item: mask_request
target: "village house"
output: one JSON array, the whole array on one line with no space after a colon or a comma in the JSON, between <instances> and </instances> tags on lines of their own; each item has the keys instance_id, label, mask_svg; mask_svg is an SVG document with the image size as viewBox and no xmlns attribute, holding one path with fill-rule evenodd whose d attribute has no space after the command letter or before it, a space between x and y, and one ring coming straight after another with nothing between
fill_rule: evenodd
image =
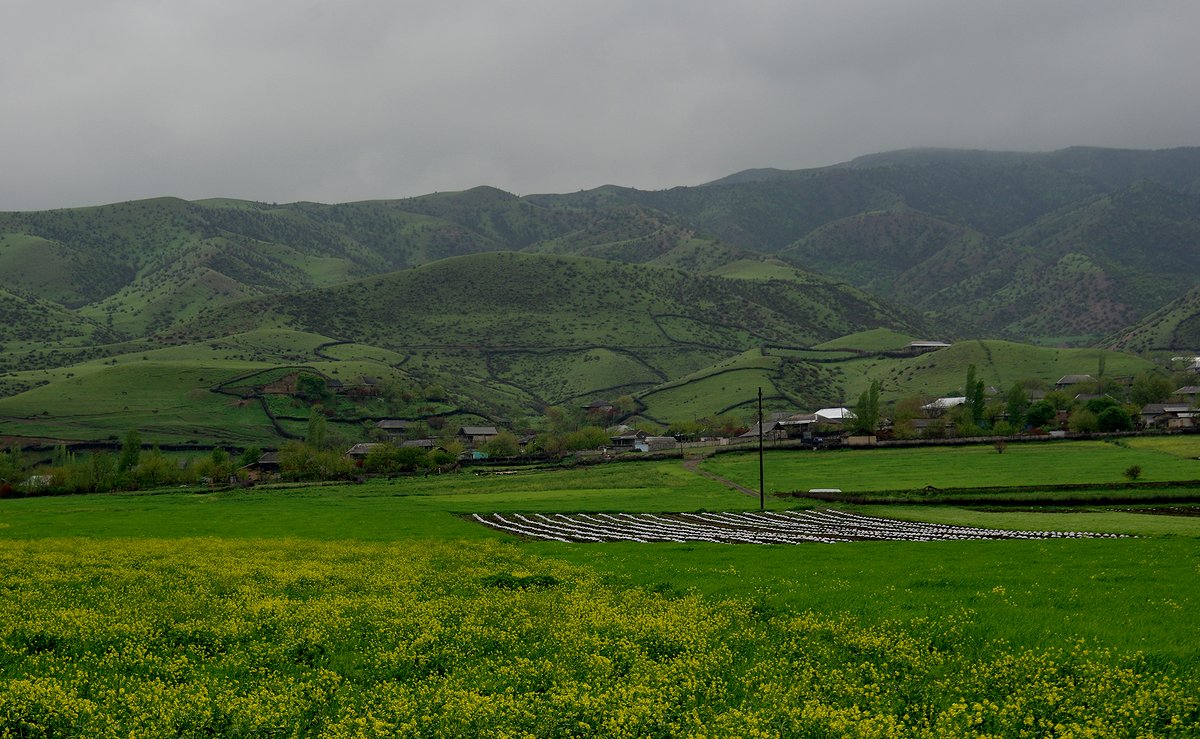
<instances>
[{"instance_id":1,"label":"village house","mask_svg":"<svg viewBox=\"0 0 1200 739\"><path fill-rule=\"evenodd\" d=\"M266 476L275 475L281 473L281 461L279 452L275 451L269 451L264 453L255 461L242 467L246 472L250 480L258 480Z\"/></svg>"},{"instance_id":2,"label":"village house","mask_svg":"<svg viewBox=\"0 0 1200 739\"><path fill-rule=\"evenodd\" d=\"M374 450L382 448L387 445L383 443L368 442L366 443L358 443L354 445L344 453L344 456L360 463Z\"/></svg>"},{"instance_id":3,"label":"village house","mask_svg":"<svg viewBox=\"0 0 1200 739\"><path fill-rule=\"evenodd\" d=\"M917 436L923 438L938 438L953 434L955 427L954 422L940 418L916 418L906 422L913 433Z\"/></svg>"},{"instance_id":4,"label":"village house","mask_svg":"<svg viewBox=\"0 0 1200 739\"><path fill-rule=\"evenodd\" d=\"M383 419L375 423L374 427L387 434L389 439L394 440L405 436L413 426L413 421L398 419Z\"/></svg>"},{"instance_id":5,"label":"village house","mask_svg":"<svg viewBox=\"0 0 1200 739\"><path fill-rule=\"evenodd\" d=\"M609 436L611 448L618 451L625 450L633 450L638 442L646 439L649 435L645 431L637 430L629 430L622 433Z\"/></svg>"},{"instance_id":6,"label":"village house","mask_svg":"<svg viewBox=\"0 0 1200 739\"><path fill-rule=\"evenodd\" d=\"M809 439L814 435L816 427L821 421L817 414L813 413L795 414L779 420L777 424L787 439Z\"/></svg>"},{"instance_id":7,"label":"village house","mask_svg":"<svg viewBox=\"0 0 1200 739\"><path fill-rule=\"evenodd\" d=\"M1181 402L1186 402L1195 407L1200 397L1200 386L1185 386L1174 391L1173 396Z\"/></svg>"},{"instance_id":8,"label":"village house","mask_svg":"<svg viewBox=\"0 0 1200 739\"><path fill-rule=\"evenodd\" d=\"M1155 428L1172 430L1193 428L1197 426L1197 418L1200 414L1188 403L1158 403L1144 405L1139 414L1139 422L1143 428Z\"/></svg>"},{"instance_id":9,"label":"village house","mask_svg":"<svg viewBox=\"0 0 1200 739\"><path fill-rule=\"evenodd\" d=\"M615 413L617 409L612 403L601 400L595 400L584 406L583 409L588 415L611 415Z\"/></svg>"},{"instance_id":10,"label":"village house","mask_svg":"<svg viewBox=\"0 0 1200 739\"><path fill-rule=\"evenodd\" d=\"M1076 385L1094 383L1097 381L1089 374L1069 374L1061 377L1055 384L1055 390L1061 390Z\"/></svg>"},{"instance_id":11,"label":"village house","mask_svg":"<svg viewBox=\"0 0 1200 739\"><path fill-rule=\"evenodd\" d=\"M422 439L403 440L400 445L403 448L418 448L427 450L431 450L441 448L436 440L431 438L422 438Z\"/></svg>"},{"instance_id":12,"label":"village house","mask_svg":"<svg viewBox=\"0 0 1200 739\"><path fill-rule=\"evenodd\" d=\"M784 426L782 421L766 421L761 425L762 439L774 441L781 440L788 438L788 427ZM738 437L740 439L756 439L760 436L760 424L755 423L749 430Z\"/></svg>"},{"instance_id":13,"label":"village house","mask_svg":"<svg viewBox=\"0 0 1200 739\"><path fill-rule=\"evenodd\" d=\"M476 446L485 444L498 435L499 431L495 426L461 426L458 430L456 435L462 442L468 446Z\"/></svg>"},{"instance_id":14,"label":"village house","mask_svg":"<svg viewBox=\"0 0 1200 739\"><path fill-rule=\"evenodd\" d=\"M843 407L819 408L815 413L819 424L826 424L839 426L851 421L856 420L857 416L850 409Z\"/></svg>"}]
</instances>

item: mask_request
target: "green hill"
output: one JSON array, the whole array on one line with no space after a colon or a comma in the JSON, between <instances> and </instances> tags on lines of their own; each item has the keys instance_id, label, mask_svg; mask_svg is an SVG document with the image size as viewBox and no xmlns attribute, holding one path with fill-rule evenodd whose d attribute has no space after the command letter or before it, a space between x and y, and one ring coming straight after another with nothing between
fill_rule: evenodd
<instances>
[{"instance_id":1,"label":"green hill","mask_svg":"<svg viewBox=\"0 0 1200 739\"><path fill-rule=\"evenodd\" d=\"M1163 349L1195 351L1200 348L1200 286L1196 286L1184 295L1156 311L1134 326L1126 328L1106 341L1105 345L1115 350L1143 352Z\"/></svg>"},{"instance_id":2,"label":"green hill","mask_svg":"<svg viewBox=\"0 0 1200 739\"><path fill-rule=\"evenodd\" d=\"M749 170L712 183L653 192L610 186L569 194L519 197L487 186L411 198L332 205L162 198L93 207L0 215L0 429L108 436L127 406L131 418L164 418L164 396L112 410L106 394L137 376L123 365L157 362L154 376L202 377L301 365L330 379L375 377L397 386L440 389L435 398L339 407L332 418L349 428L371 414L402 413L412 417L510 418L538 412L546 406L633 395L648 419L742 410L759 385L782 410L842 401L878 375L899 393L938 392L961 374L963 361L994 368L993 380L1077 371L1086 354L1051 361L1031 347L992 340L1139 350L1198 347L1200 334L1195 284L1200 278L1200 149L1137 151L1075 148L1041 154L924 149L876 154L832 167L799 171ZM979 355L951 363L972 341L924 359L883 356L913 338L957 339L983 336ZM273 425L269 403L256 420L240 422L240 438L266 438L302 424L303 408ZM183 421L155 426L163 438L190 439L198 433ZM1126 355L1112 355L1108 370L1145 367ZM106 409L89 422L81 409L101 395ZM163 386L194 395L213 389L162 380Z\"/></svg>"}]
</instances>

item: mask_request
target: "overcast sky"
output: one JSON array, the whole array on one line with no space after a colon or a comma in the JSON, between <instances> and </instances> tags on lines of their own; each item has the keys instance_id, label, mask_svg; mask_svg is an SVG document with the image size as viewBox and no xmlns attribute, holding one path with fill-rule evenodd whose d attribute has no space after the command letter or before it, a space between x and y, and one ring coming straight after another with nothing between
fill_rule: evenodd
<instances>
[{"instance_id":1,"label":"overcast sky","mask_svg":"<svg viewBox=\"0 0 1200 739\"><path fill-rule=\"evenodd\" d=\"M489 184L519 194L572 191L611 183L649 189L698 184L750 167L804 168L835 163L864 154L916 145L1045 151L1076 144L1136 148L1200 145L1200 1L840 0L833 2L720 2L443 0L417 3L382 0L1 0L0 25L0 211L77 206L164 195L328 202L401 197Z\"/></svg>"}]
</instances>

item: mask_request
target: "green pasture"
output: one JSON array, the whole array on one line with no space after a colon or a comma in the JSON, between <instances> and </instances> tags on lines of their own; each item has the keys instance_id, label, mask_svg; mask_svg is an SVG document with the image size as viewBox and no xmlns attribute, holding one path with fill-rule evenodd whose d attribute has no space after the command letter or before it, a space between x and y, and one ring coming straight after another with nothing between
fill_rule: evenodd
<instances>
[{"instance_id":1,"label":"green pasture","mask_svg":"<svg viewBox=\"0 0 1200 739\"><path fill-rule=\"evenodd\" d=\"M762 386L765 397L777 394L775 373L779 365L779 358L764 356L759 349L744 352L643 393L637 397L645 405L647 415L663 420L700 418L723 410L739 401L747 402L756 397L758 388Z\"/></svg>"},{"instance_id":2,"label":"green pasture","mask_svg":"<svg viewBox=\"0 0 1200 739\"><path fill-rule=\"evenodd\" d=\"M1172 443L1173 452L1150 445L1140 446L1091 441L1009 443L1002 454L990 445L920 447L916 448L820 451L802 450L771 450L765 454L765 480L767 492L787 492L817 488L836 488L848 492L922 489L926 487L952 488L1125 483L1124 471L1131 466L1141 466L1141 481L1200 481L1200 461L1187 456L1200 456L1200 436L1191 436ZM753 453L718 454L703 462L704 469L753 488L758 487L758 459Z\"/></svg>"},{"instance_id":3,"label":"green pasture","mask_svg":"<svg viewBox=\"0 0 1200 739\"><path fill-rule=\"evenodd\" d=\"M873 351L885 351L901 349L917 338L886 328L877 328L854 333L815 345L813 348L829 350L838 349L853 349Z\"/></svg>"},{"instance_id":4,"label":"green pasture","mask_svg":"<svg viewBox=\"0 0 1200 739\"><path fill-rule=\"evenodd\" d=\"M122 437L129 429L138 429L148 442L212 441L231 444L264 443L278 438L259 404L212 392L210 387L257 367L252 363L221 361L209 363L151 361L147 359L127 361L112 365L92 363L56 373L58 381L0 400L0 434L61 439L99 440Z\"/></svg>"},{"instance_id":5,"label":"green pasture","mask_svg":"<svg viewBox=\"0 0 1200 739\"><path fill-rule=\"evenodd\" d=\"M1152 362L1133 355L1106 350L1049 348L996 340L959 341L948 348L908 358L869 357L838 363L837 367L845 373L843 380L846 397L855 398L875 380L880 381L882 395L889 400L910 396L960 395L968 367L975 364L978 378L1004 392L1017 382L1036 377L1050 386L1065 374L1098 374L1100 355L1105 356L1105 376L1131 376L1156 368ZM837 348L826 343L820 348Z\"/></svg>"},{"instance_id":6,"label":"green pasture","mask_svg":"<svg viewBox=\"0 0 1200 739\"><path fill-rule=\"evenodd\" d=\"M578 398L590 399L589 395L597 393L611 399L637 387L658 384L662 378L654 369L641 361L636 355L604 348L592 348L583 350L555 352L539 351L515 352L499 352L488 356L488 366L494 378L523 388L553 404L560 404Z\"/></svg>"}]
</instances>

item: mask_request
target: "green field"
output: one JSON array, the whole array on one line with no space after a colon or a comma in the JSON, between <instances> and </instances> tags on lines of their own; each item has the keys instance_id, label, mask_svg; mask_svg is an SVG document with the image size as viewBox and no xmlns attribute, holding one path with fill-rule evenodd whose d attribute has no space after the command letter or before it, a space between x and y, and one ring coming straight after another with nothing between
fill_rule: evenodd
<instances>
[{"instance_id":1,"label":"green field","mask_svg":"<svg viewBox=\"0 0 1200 739\"><path fill-rule=\"evenodd\" d=\"M768 451L766 455L766 492L787 492L834 487L848 492L915 490L931 486L938 488L986 488L1016 486L1125 483L1124 471L1133 464L1142 467L1140 481L1200 481L1200 437L1190 436L1166 440L1134 440L1117 444L1096 441L1008 444L1002 454L990 445L831 451L789 450ZM758 485L758 456L743 453L717 455L703 462L703 468L756 489Z\"/></svg>"},{"instance_id":2,"label":"green field","mask_svg":"<svg viewBox=\"0 0 1200 739\"><path fill-rule=\"evenodd\" d=\"M1200 518L1100 510L1076 514L977 511L945 507L859 509L877 515L1011 528L1120 531L1139 538L1047 541L869 542L830 545L574 544L522 541L464 519L468 513L753 510L759 502L665 460L499 475L463 473L353 484L0 500L0 736L125 736L134 728L155 735L459 736L469 734L596 736L702 735L953 736L985 732L997 735L1194 735L1200 714ZM1089 443L1037 445L1037 462L1078 483L1097 465L1138 460L1150 471L1187 470L1193 448L1171 439L1134 448ZM918 479L931 464L977 471L983 458L899 450L807 455L877 479ZM991 482L1015 477L1035 459L1011 447L984 476ZM727 455L704 463L735 478L750 457ZM768 455L771 475L787 468L800 453ZM773 510L795 505L790 499L772 498ZM868 472L870 458L889 462Z\"/></svg>"}]
</instances>

